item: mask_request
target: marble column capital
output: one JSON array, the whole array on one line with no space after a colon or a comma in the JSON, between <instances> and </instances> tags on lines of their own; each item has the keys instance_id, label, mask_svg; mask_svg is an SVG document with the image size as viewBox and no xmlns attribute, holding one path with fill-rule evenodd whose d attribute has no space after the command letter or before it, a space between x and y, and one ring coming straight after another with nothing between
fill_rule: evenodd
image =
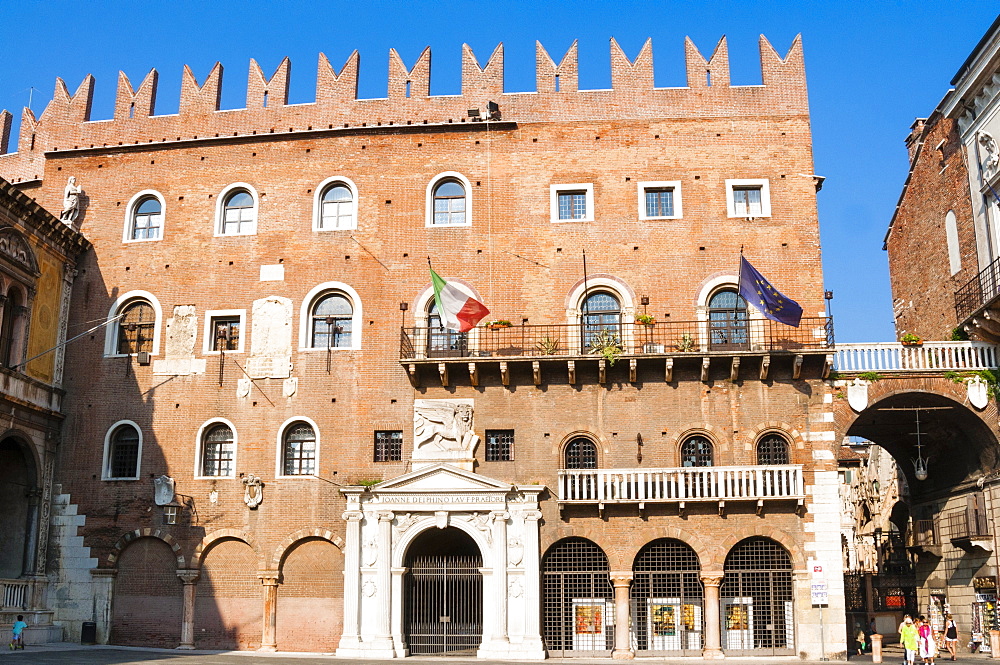
<instances>
[{"instance_id":1,"label":"marble column capital","mask_svg":"<svg viewBox=\"0 0 1000 665\"><path fill-rule=\"evenodd\" d=\"M196 584L200 577L200 570L194 569L182 569L176 571L177 576L178 576L183 584L188 585Z\"/></svg>"}]
</instances>

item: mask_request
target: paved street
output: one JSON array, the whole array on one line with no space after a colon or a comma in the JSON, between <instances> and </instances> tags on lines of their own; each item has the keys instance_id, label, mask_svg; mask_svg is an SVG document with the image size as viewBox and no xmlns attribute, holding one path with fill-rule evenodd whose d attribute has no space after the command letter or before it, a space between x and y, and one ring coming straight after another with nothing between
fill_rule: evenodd
<instances>
[{"instance_id":1,"label":"paved street","mask_svg":"<svg viewBox=\"0 0 1000 665\"><path fill-rule=\"evenodd\" d=\"M173 650L94 646L83 646L67 643L27 647L24 651L0 651L0 663L7 665L124 665L132 664L165 665L328 665L334 664L353 665L400 665L400 660L377 661L340 659L328 654L279 653L195 651L178 652ZM829 661L801 661L794 657L750 658L730 658L726 661L747 665L774 665L782 663L801 665L827 665ZM411 657L405 661L422 665L468 665L472 663L495 662L466 658ZM704 661L699 658L641 658L636 661L668 665L688 665ZM575 659L566 659L567 665L609 665L610 659ZM988 654L959 653L959 662L982 662L990 659ZM891 647L884 656L885 665L899 665L902 655ZM873 663L871 656L867 654L861 657L852 657L849 662L863 664ZM559 658L548 661L531 661L558 663ZM951 662L939 658L938 663Z\"/></svg>"}]
</instances>

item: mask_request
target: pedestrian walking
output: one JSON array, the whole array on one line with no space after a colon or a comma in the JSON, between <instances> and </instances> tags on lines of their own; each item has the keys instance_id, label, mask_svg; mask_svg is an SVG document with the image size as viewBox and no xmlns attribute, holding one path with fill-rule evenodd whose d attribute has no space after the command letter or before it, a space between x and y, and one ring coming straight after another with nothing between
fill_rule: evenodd
<instances>
[{"instance_id":1,"label":"pedestrian walking","mask_svg":"<svg viewBox=\"0 0 1000 665\"><path fill-rule=\"evenodd\" d=\"M950 660L957 661L957 648L958 636L957 625L953 618L952 614L948 613L946 616L944 638L945 647L950 655Z\"/></svg>"},{"instance_id":2,"label":"pedestrian walking","mask_svg":"<svg viewBox=\"0 0 1000 665\"><path fill-rule=\"evenodd\" d=\"M935 632L929 622L928 623L923 615L919 615L917 619L918 645L919 656L926 665L933 665L937 654L937 648Z\"/></svg>"},{"instance_id":3,"label":"pedestrian walking","mask_svg":"<svg viewBox=\"0 0 1000 665\"><path fill-rule=\"evenodd\" d=\"M910 616L906 614L899 630L900 642L904 649L905 659L905 665L914 665L915 658L918 648L918 631Z\"/></svg>"}]
</instances>

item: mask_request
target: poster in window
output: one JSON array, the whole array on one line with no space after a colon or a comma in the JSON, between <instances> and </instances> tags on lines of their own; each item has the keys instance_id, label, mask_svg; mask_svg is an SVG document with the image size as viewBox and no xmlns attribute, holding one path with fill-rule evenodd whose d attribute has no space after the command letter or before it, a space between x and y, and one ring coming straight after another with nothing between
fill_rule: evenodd
<instances>
[{"instance_id":1,"label":"poster in window","mask_svg":"<svg viewBox=\"0 0 1000 665\"><path fill-rule=\"evenodd\" d=\"M575 607L575 630L576 634L599 634L603 632L603 604L577 604Z\"/></svg>"},{"instance_id":2,"label":"poster in window","mask_svg":"<svg viewBox=\"0 0 1000 665\"><path fill-rule=\"evenodd\" d=\"M696 610L694 604L683 604L681 612L681 622L685 631L692 631L696 630L695 626L696 618Z\"/></svg>"},{"instance_id":3,"label":"poster in window","mask_svg":"<svg viewBox=\"0 0 1000 665\"><path fill-rule=\"evenodd\" d=\"M654 637L674 637L677 631L675 611L676 613L676 606L672 604L656 604L654 603L650 605L650 618L652 630L651 632Z\"/></svg>"},{"instance_id":4,"label":"poster in window","mask_svg":"<svg viewBox=\"0 0 1000 665\"><path fill-rule=\"evenodd\" d=\"M749 629L749 609L748 605L740 603L733 603L726 606L726 629L732 631L741 631Z\"/></svg>"}]
</instances>

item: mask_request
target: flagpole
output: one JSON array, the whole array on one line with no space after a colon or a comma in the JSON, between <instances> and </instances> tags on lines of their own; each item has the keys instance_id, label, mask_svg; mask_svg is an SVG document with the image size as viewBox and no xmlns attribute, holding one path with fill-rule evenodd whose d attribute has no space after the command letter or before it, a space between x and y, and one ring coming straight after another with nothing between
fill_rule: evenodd
<instances>
[{"instance_id":1,"label":"flagpole","mask_svg":"<svg viewBox=\"0 0 1000 665\"><path fill-rule=\"evenodd\" d=\"M737 288L737 297L734 302L732 320L733 328L736 328L737 315L739 299L741 298L742 276L743 250L743 246L741 243L740 250L740 259L738 271ZM747 317L749 320L749 312Z\"/></svg>"},{"instance_id":2,"label":"flagpole","mask_svg":"<svg viewBox=\"0 0 1000 665\"><path fill-rule=\"evenodd\" d=\"M582 323L586 326L586 317L588 309L588 282L586 256L585 249L582 252L583 259L584 289L583 298L584 298L582 311L583 315L583 319Z\"/></svg>"}]
</instances>

